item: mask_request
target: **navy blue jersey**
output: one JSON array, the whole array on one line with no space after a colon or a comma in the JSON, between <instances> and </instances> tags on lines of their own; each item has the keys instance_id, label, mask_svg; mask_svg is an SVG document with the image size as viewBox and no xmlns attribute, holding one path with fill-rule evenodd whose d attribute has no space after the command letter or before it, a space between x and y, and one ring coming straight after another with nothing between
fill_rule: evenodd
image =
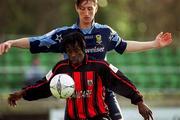
<instances>
[{"instance_id":1,"label":"navy blue jersey","mask_svg":"<svg viewBox=\"0 0 180 120\"><path fill-rule=\"evenodd\" d=\"M73 25L69 27L66 27L58 28L42 36L35 37L31 37L29 38L30 42L30 51L33 53L48 52L52 52L63 53L61 43L61 39L62 41L61 35L69 29L79 29L81 30L85 37L86 48L86 52L88 55L97 59L104 59L106 54L106 52L113 50L114 50L119 53L122 54L126 48L127 44L122 38L120 38L118 34L108 26L106 25L102 25L97 23L93 23L91 27L87 29L80 29L79 26L76 24Z\"/></svg>"}]
</instances>

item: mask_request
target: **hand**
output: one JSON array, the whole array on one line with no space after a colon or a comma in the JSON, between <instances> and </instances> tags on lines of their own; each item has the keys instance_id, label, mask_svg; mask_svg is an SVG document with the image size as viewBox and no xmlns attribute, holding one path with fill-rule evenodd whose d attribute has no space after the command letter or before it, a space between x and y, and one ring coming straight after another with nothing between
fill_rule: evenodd
<instances>
[{"instance_id":1,"label":"hand","mask_svg":"<svg viewBox=\"0 0 180 120\"><path fill-rule=\"evenodd\" d=\"M11 106L15 107L17 104L16 102L22 98L25 93L25 90L19 90L21 91L17 91L9 95L8 100L8 104Z\"/></svg>"},{"instance_id":2,"label":"hand","mask_svg":"<svg viewBox=\"0 0 180 120\"><path fill-rule=\"evenodd\" d=\"M11 48L12 44L10 41L6 41L8 42L1 43L0 46L0 55L4 55L2 54L7 53L10 48Z\"/></svg>"},{"instance_id":3,"label":"hand","mask_svg":"<svg viewBox=\"0 0 180 120\"><path fill-rule=\"evenodd\" d=\"M166 46L172 43L173 39L172 41L172 37L171 33L167 33L169 32L163 34L163 32L162 32L157 35L155 41L154 39L155 45L157 48L161 48Z\"/></svg>"},{"instance_id":4,"label":"hand","mask_svg":"<svg viewBox=\"0 0 180 120\"><path fill-rule=\"evenodd\" d=\"M142 116L144 119L145 120L151 120L149 119L153 120L152 113L152 112L148 107L147 105L142 102L138 102L140 103L137 103L139 112Z\"/></svg>"}]
</instances>

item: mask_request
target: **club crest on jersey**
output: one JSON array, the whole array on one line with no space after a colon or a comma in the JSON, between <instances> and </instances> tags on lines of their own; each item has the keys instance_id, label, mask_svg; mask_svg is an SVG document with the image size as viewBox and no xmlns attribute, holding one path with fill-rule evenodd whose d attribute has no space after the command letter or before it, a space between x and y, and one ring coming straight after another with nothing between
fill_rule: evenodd
<instances>
[{"instance_id":1,"label":"club crest on jersey","mask_svg":"<svg viewBox=\"0 0 180 120\"><path fill-rule=\"evenodd\" d=\"M92 86L93 84L93 80L87 80L87 82L88 86Z\"/></svg>"},{"instance_id":2,"label":"club crest on jersey","mask_svg":"<svg viewBox=\"0 0 180 120\"><path fill-rule=\"evenodd\" d=\"M96 43L101 44L102 42L102 36L100 35L96 35Z\"/></svg>"}]
</instances>

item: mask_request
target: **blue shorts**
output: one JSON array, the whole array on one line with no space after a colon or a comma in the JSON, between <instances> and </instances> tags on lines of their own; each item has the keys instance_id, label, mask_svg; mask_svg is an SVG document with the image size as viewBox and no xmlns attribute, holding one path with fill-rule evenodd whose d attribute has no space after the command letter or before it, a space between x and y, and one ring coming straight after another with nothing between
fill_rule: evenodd
<instances>
[{"instance_id":1,"label":"blue shorts","mask_svg":"<svg viewBox=\"0 0 180 120\"><path fill-rule=\"evenodd\" d=\"M109 90L106 90L106 94L105 101L107 105L109 110L110 118L113 120L117 120L122 119L122 115L121 110L115 95L113 91Z\"/></svg>"}]
</instances>

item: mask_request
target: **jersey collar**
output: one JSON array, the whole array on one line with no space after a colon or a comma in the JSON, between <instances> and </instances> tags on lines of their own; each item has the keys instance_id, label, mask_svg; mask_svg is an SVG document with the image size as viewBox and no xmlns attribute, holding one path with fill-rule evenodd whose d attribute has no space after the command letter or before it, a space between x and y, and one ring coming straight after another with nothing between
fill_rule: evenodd
<instances>
[{"instance_id":1,"label":"jersey collar","mask_svg":"<svg viewBox=\"0 0 180 120\"><path fill-rule=\"evenodd\" d=\"M95 20L93 20L93 21L90 28L85 29L81 29L79 25L79 18L75 24L75 28L76 28L80 29L83 33L84 34L91 34L92 31L95 26Z\"/></svg>"}]
</instances>

